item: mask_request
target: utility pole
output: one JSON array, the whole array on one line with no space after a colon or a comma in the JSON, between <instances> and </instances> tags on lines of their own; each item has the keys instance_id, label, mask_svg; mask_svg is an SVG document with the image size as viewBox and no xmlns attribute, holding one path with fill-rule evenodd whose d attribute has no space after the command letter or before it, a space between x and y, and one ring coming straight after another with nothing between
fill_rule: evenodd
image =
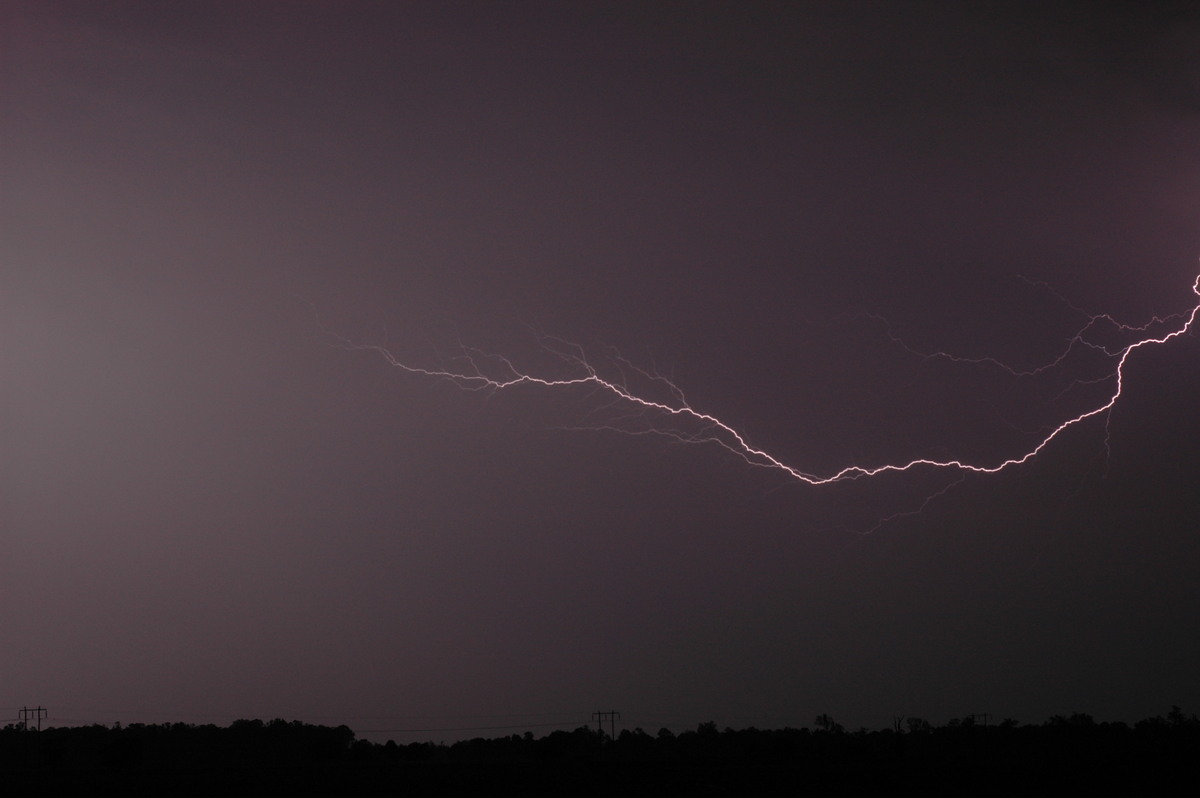
<instances>
[{"instance_id":1,"label":"utility pole","mask_svg":"<svg viewBox=\"0 0 1200 798\"><path fill-rule=\"evenodd\" d=\"M35 708L22 707L19 711L21 718L23 729L28 730L30 717L36 718L37 726L37 730L41 731L41 722L47 715L48 710L40 705Z\"/></svg>"},{"instance_id":2,"label":"utility pole","mask_svg":"<svg viewBox=\"0 0 1200 798\"><path fill-rule=\"evenodd\" d=\"M616 711L597 711L592 714L592 719L596 720L598 725L598 730L603 737L603 724L606 719L610 725L610 738L616 740L615 731L615 720L620 719L620 713Z\"/></svg>"}]
</instances>

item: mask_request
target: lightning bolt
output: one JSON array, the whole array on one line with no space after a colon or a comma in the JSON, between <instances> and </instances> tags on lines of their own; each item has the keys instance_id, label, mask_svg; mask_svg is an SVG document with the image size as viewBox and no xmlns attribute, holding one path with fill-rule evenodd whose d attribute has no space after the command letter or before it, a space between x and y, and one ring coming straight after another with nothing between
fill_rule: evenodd
<instances>
[{"instance_id":1,"label":"lightning bolt","mask_svg":"<svg viewBox=\"0 0 1200 798\"><path fill-rule=\"evenodd\" d=\"M655 371L645 369L614 353L604 361L615 374L603 377L578 344L549 336L536 336L544 350L562 363L567 376L543 376L519 370L509 358L465 346L446 368L428 368L407 364L382 345L356 344L334 335L347 350L376 352L392 367L417 376L446 380L465 390L492 393L528 386L554 391L587 390L605 400L589 414L580 428L612 430L635 435L656 435L691 444L716 444L751 466L775 471L811 487L921 469L956 471L963 477L971 473L994 474L1029 462L1067 430L1092 418L1108 415L1124 391L1125 366L1134 352L1190 333L1200 309L1200 275L1191 286L1199 301L1187 312L1154 318L1140 326L1122 324L1107 314L1085 315L1087 322L1070 338L1060 354L1040 366L1020 370L993 358L964 358L942 351L929 353L912 349L888 330L889 337L907 351L922 358L996 367L1017 378L1034 376L1063 365L1071 353L1081 348L1097 352L1113 362L1107 377L1086 383L1110 380L1114 387L1105 401L1056 425L1033 446L1019 455L988 462L973 462L963 459L920 458L878 465L850 465L825 473L807 472L750 443L744 434L716 416L693 407L677 384ZM1101 343L1091 338L1103 326L1136 338L1121 346ZM1157 335L1151 333L1169 324L1176 326Z\"/></svg>"}]
</instances>

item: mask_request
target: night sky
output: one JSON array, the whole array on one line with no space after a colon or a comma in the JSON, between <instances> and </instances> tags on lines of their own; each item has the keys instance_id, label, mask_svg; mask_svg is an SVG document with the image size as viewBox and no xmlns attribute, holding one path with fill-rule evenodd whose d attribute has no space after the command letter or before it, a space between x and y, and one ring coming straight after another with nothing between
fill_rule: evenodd
<instances>
[{"instance_id":1,"label":"night sky","mask_svg":"<svg viewBox=\"0 0 1200 798\"><path fill-rule=\"evenodd\" d=\"M991 476L930 469L813 487L712 445L690 445L648 433L656 420L589 388L476 391L393 367L368 345L424 370L512 366L552 380L582 373L539 343L547 335L579 344L598 373L669 398L662 376L757 447L809 474L928 458L994 464L1029 451L1050 429L1113 395L1113 360L1080 346L1057 369L1018 378L993 365L919 356L939 351L1028 371L1054 360L1094 313L1131 325L1193 309L1200 254L1200 17L1189 3L619 2L2 2L0 28L0 722L41 703L54 724L293 718L406 741L575 728L597 710L620 710L624 727L805 726L822 712L847 726L887 727L900 714L941 722L975 712L1033 722L1072 711L1123 721L1200 706L1200 413L1200 343L1195 332L1131 352L1114 410L1064 431L1032 461ZM1100 323L1092 341L1119 348L1134 340Z\"/></svg>"}]
</instances>

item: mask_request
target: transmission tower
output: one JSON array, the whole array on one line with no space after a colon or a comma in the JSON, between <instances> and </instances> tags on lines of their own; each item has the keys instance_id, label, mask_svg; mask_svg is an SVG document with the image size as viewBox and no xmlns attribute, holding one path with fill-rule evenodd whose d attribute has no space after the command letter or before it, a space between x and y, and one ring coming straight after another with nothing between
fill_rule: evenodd
<instances>
[{"instance_id":1,"label":"transmission tower","mask_svg":"<svg viewBox=\"0 0 1200 798\"><path fill-rule=\"evenodd\" d=\"M597 721L599 733L603 736L603 723L607 720L610 725L610 730L609 734L611 739L615 740L615 720L620 719L620 713L616 711L597 711L592 714L592 719Z\"/></svg>"},{"instance_id":2,"label":"transmission tower","mask_svg":"<svg viewBox=\"0 0 1200 798\"><path fill-rule=\"evenodd\" d=\"M41 722L47 715L48 710L40 705L34 708L22 707L19 711L21 718L22 729L28 730L30 718L36 718L37 730L41 731Z\"/></svg>"}]
</instances>

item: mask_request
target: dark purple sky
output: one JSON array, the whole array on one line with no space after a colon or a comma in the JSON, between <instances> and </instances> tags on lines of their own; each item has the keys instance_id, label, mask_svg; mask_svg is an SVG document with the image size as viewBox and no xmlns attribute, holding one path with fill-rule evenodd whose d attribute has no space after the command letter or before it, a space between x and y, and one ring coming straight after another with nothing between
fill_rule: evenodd
<instances>
[{"instance_id":1,"label":"dark purple sky","mask_svg":"<svg viewBox=\"0 0 1200 798\"><path fill-rule=\"evenodd\" d=\"M719 448L566 428L595 422L598 397L525 387L486 396L391 368L377 355L335 347L330 331L429 369L454 365L461 342L554 377L573 373L540 350L530 328L584 343L602 365L607 347L674 378L697 409L715 414L784 461L813 473L927 457L995 462L1025 452L1049 428L1101 401L1113 387L1087 358L1043 379L1015 379L987 367L923 361L888 339L888 328L915 350L998 357L1026 369L1053 359L1090 311L1133 323L1192 309L1200 238L1200 20L1187 3L1139 11L1139 4L759 3L15 2L0 13L0 721L24 704L49 706L51 722L214 721L275 716L368 729L465 729L369 736L443 739L587 722L591 711L617 708L630 728L806 725L823 712L850 726L886 727L897 714L942 720L980 711L1027 721L1077 711L1126 721L1200 704L1200 581L1200 345L1194 335L1135 352L1106 432L1102 418L1072 428L1027 466L965 480L918 515L904 515L957 477L936 471L814 488L745 464Z\"/></svg>"}]
</instances>

